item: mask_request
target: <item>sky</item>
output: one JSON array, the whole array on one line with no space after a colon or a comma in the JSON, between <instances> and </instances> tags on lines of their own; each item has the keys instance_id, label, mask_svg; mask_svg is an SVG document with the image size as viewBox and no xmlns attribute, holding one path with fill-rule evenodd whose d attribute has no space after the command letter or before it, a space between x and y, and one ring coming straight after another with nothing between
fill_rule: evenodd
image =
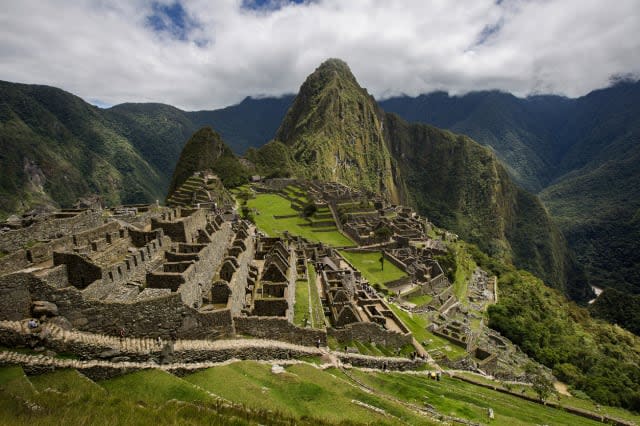
<instances>
[{"instance_id":1,"label":"sky","mask_svg":"<svg viewBox=\"0 0 640 426\"><path fill-rule=\"evenodd\" d=\"M640 0L297 0L121 0L0 0L0 80L60 87L96 105L107 106L125 102L162 102L188 110L213 109L238 103L247 96L260 97L296 93L305 78L326 58L340 58L346 61L362 86L379 99L405 94L412 96L442 89L456 96L474 90L497 89L523 96L550 93L576 97L609 85L614 79L640 77Z\"/></svg>"}]
</instances>

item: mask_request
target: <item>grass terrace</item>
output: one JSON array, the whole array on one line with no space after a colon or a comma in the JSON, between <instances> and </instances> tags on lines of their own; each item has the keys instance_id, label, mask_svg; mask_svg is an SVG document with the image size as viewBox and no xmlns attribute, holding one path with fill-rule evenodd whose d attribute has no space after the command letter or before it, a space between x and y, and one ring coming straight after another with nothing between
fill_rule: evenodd
<instances>
[{"instance_id":1,"label":"grass terrace","mask_svg":"<svg viewBox=\"0 0 640 426\"><path fill-rule=\"evenodd\" d=\"M0 367L0 412L3 425L89 424L94 425L154 425L165 424L198 425L292 424L321 426L331 424L368 425L435 424L432 419L418 413L416 407L431 406L440 413L466 419L474 423L505 425L547 424L552 425L594 425L598 423L563 411L526 401L516 397L445 376L439 381L430 380L424 374L381 373L354 369L347 371L332 368L322 370L308 364L287 365L281 373L272 373L270 364L251 361L243 361L207 369L181 378L160 370L150 369L127 374L109 380L94 382L74 370L59 370L35 376L25 376L21 367ZM627 411L610 407L598 407L588 401L562 396L561 404L608 414L638 424L639 417ZM386 349L362 344L360 350L386 354ZM488 419L488 408L494 409L495 419ZM308 357L307 361L316 364L321 361L316 357ZM221 397L233 404L222 403Z\"/></svg>"},{"instance_id":2,"label":"grass terrace","mask_svg":"<svg viewBox=\"0 0 640 426\"><path fill-rule=\"evenodd\" d=\"M389 306L400 320L406 325L418 342L422 343L424 348L433 355L436 351L445 355L452 360L457 360L467 355L466 350L450 342L449 341L430 332L427 328L429 321L424 314L410 313L400 308L392 302Z\"/></svg>"},{"instance_id":3,"label":"grass terrace","mask_svg":"<svg viewBox=\"0 0 640 426\"><path fill-rule=\"evenodd\" d=\"M381 253L377 251L371 252L361 252L339 251L355 268L359 270L362 274L372 285L376 283L383 286L387 283L408 276L405 272L385 259L383 271L380 261Z\"/></svg>"},{"instance_id":4,"label":"grass terrace","mask_svg":"<svg viewBox=\"0 0 640 426\"><path fill-rule=\"evenodd\" d=\"M294 309L294 324L301 326L308 326L319 329L325 327L325 319L322 305L316 284L316 274L315 269L312 264L307 263L308 276L308 280L298 280L296 284L296 297Z\"/></svg>"},{"instance_id":5,"label":"grass terrace","mask_svg":"<svg viewBox=\"0 0 640 426\"><path fill-rule=\"evenodd\" d=\"M427 304L432 301L433 297L432 295L424 295L409 297L407 300L411 303L415 304L417 306L421 306Z\"/></svg>"},{"instance_id":6,"label":"grass terrace","mask_svg":"<svg viewBox=\"0 0 640 426\"><path fill-rule=\"evenodd\" d=\"M462 417L477 423L508 426L530 424L565 425L595 425L601 423L567 413L561 410L548 407L535 403L523 400L517 397L477 386L455 379L443 376L440 381L435 381L421 375L411 375L395 373L379 374L381 373L367 374L355 369L352 373L355 378L378 391L382 395L387 395L419 405L429 404L441 413L458 417ZM494 410L494 419L490 420L488 416L489 407Z\"/></svg>"},{"instance_id":7,"label":"grass terrace","mask_svg":"<svg viewBox=\"0 0 640 426\"><path fill-rule=\"evenodd\" d=\"M310 226L310 221L299 216L299 212L290 207L290 201L277 194L258 194L255 198L248 200L247 204L249 208L255 210L254 219L259 229L271 236L278 236L283 235L285 231L289 231L291 234L303 237L310 241L321 242L334 247L354 247L355 243L339 231L336 226L319 228Z\"/></svg>"},{"instance_id":8,"label":"grass terrace","mask_svg":"<svg viewBox=\"0 0 640 426\"><path fill-rule=\"evenodd\" d=\"M285 372L278 374L272 374L270 365L247 361L209 369L185 377L186 380L204 389L222 397L256 408L274 410L298 417L316 417L328 422L338 423L347 421L354 422L360 421L375 425L404 424L435 424L426 417L418 415L399 403L373 394L353 385L339 370L331 374L308 365L299 364L286 367Z\"/></svg>"}]
</instances>

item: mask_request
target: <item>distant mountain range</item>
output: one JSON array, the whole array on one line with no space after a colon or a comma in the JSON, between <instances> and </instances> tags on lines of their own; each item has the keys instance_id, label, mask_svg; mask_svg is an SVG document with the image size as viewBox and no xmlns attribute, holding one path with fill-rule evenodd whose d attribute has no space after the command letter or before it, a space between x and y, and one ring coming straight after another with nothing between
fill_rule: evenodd
<instances>
[{"instance_id":1,"label":"distant mountain range","mask_svg":"<svg viewBox=\"0 0 640 426\"><path fill-rule=\"evenodd\" d=\"M640 184L638 131L640 127L640 83L624 83L574 100L551 95L520 98L501 92L478 92L453 98L444 93L387 99L378 104L350 80L354 76L343 76L335 88L317 87L304 102L292 95L280 98L246 99L238 105L214 111L187 112L163 104L124 104L101 110L62 90L49 87L0 82L0 163L5 171L0 180L0 211L5 215L41 204L70 205L78 196L100 192L109 203L163 200L185 141L205 124L214 128L238 155L255 146L246 155L259 170L277 161L283 166L312 177L336 177L350 183L361 181L370 190L393 191L394 199L414 204L426 214L492 253L511 253L516 261L549 280L574 273L561 265L566 257L561 251L562 237L551 237L553 226L542 213L529 216L523 212L543 211L540 202L512 184L493 156L468 139L427 126L414 126L385 111L395 113L407 121L422 122L467 135L493 151L515 183L539 195L555 222L559 225L594 284L640 293ZM335 140L343 146L379 147L353 156L347 148L325 146ZM330 126L304 119L322 117L311 110L328 114ZM360 120L356 126L343 123L352 119ZM365 175L352 173L355 165Z\"/></svg>"}]
</instances>

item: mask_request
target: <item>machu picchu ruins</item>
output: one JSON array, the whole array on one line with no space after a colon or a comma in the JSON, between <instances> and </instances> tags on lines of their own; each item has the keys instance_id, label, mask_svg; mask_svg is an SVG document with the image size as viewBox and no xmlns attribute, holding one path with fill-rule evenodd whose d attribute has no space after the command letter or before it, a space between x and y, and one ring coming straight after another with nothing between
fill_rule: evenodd
<instances>
[{"instance_id":1,"label":"machu picchu ruins","mask_svg":"<svg viewBox=\"0 0 640 426\"><path fill-rule=\"evenodd\" d=\"M526 358L508 341L486 327L481 320L485 308L495 301L496 280L480 269L475 270L461 301L437 258L450 250L446 244L456 238L406 207L390 204L383 199L340 184L290 179L263 179L229 193L212 171L195 172L167 198L167 205L127 205L108 208L97 205L13 218L2 225L0 247L5 255L0 260L0 323L4 344L23 344L51 349L76 350L67 337L87 341L82 356L92 357L85 350L109 354L101 359L133 359L161 364L173 360L188 361L178 347L216 347L214 342L244 337L290 345L302 351L330 346L349 362L405 368L433 362L506 377L517 377ZM306 217L308 229L317 234L341 231L354 242L342 247L308 239L289 230L270 236L245 217L262 214L246 207L247 200L263 194L280 197L296 212L286 218ZM383 283L369 281L350 256L364 256L396 270L400 277ZM431 321L427 331L446 343L433 349L428 341L418 341L399 315L424 314ZM130 338L150 347L131 354ZM454 345L467 355L450 358L447 350ZM392 356L381 361L369 356L381 351ZM252 359L253 348L241 356ZM37 328L28 328L32 320L38 321ZM153 346L155 340L171 345ZM278 349L276 358L286 353Z\"/></svg>"}]
</instances>

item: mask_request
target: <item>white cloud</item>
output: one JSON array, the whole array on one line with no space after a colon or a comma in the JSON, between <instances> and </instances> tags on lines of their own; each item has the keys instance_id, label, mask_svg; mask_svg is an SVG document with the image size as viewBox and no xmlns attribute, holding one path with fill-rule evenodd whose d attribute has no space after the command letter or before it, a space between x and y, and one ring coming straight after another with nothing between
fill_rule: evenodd
<instances>
[{"instance_id":1,"label":"white cloud","mask_svg":"<svg viewBox=\"0 0 640 426\"><path fill-rule=\"evenodd\" d=\"M249 95L275 95L296 92L305 77L327 57L346 59L360 83L378 98L403 93L414 95L440 89L455 93L496 88L522 95L540 92L578 96L605 85L613 74L640 73L640 2L636 0L544 0L534 1L446 0L416 1L368 0L321 0L300 5L281 3L279 9L256 11L242 9L240 1L183 0L182 4L189 18L199 24L191 27L185 40L173 39L170 32L154 32L147 20L154 9L151 1L90 1L20 0L0 9L0 80L55 85L83 97L111 104L128 101L169 103L186 109L209 109L232 104Z\"/></svg>"}]
</instances>

